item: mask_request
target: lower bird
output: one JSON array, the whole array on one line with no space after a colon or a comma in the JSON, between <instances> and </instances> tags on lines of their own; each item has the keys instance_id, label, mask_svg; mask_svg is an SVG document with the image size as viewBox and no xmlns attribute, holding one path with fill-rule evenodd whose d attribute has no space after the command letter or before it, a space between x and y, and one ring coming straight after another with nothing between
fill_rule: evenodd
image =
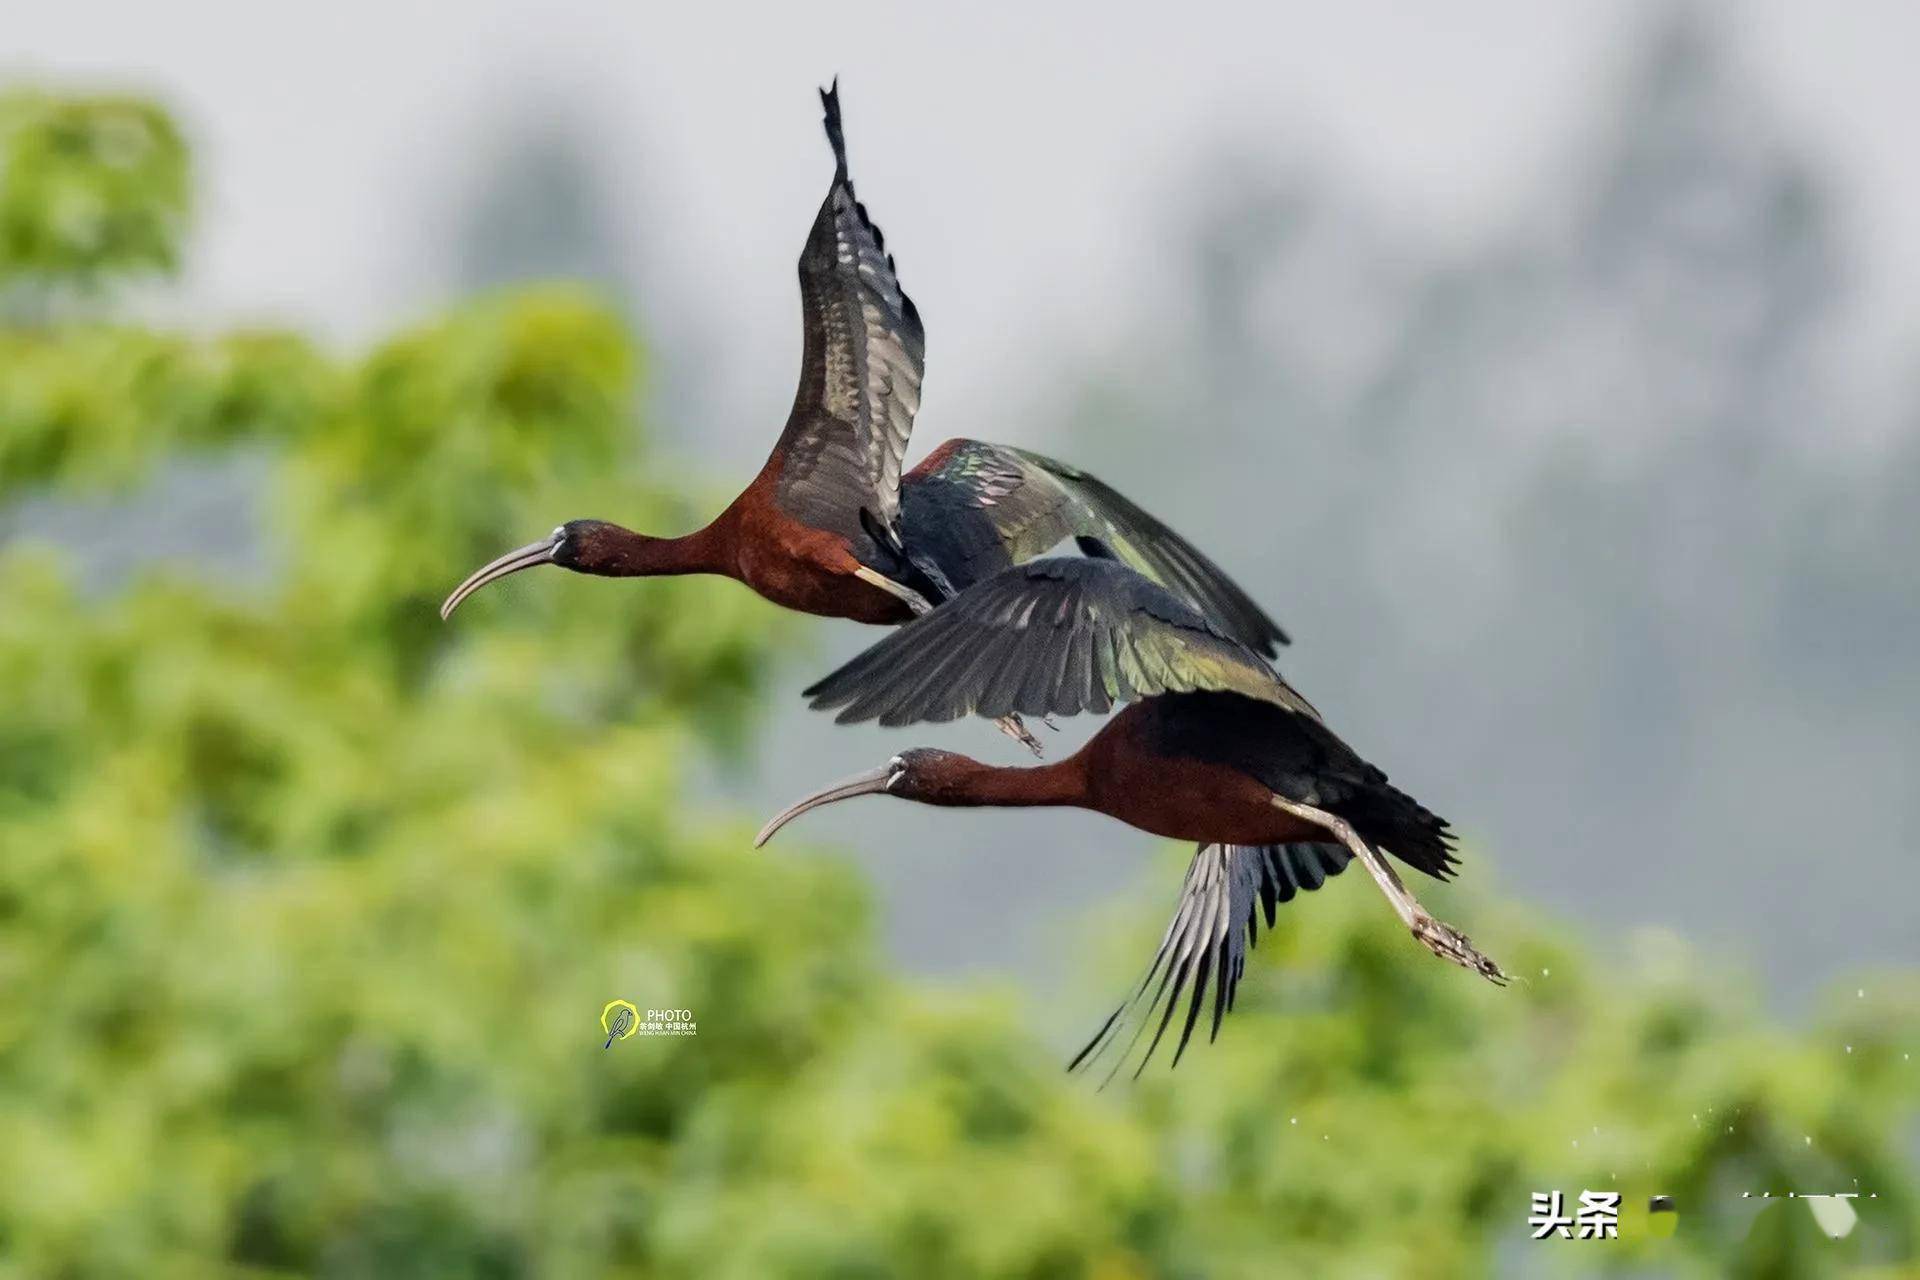
<instances>
[{"instance_id":1,"label":"lower bird","mask_svg":"<svg viewBox=\"0 0 1920 1280\"><path fill-rule=\"evenodd\" d=\"M1432 917L1382 854L1443 880L1457 864L1447 823L1399 790L1326 727L1318 712L1257 655L1178 598L1124 565L1104 559L1047 558L1006 569L893 633L808 689L816 709L840 708L840 723L874 720L885 726L948 721L964 715L1070 715L1130 703L1076 753L1052 764L1023 768L993 766L941 749L906 750L875 769L809 795L775 816L758 835L760 845L796 816L825 804L875 793L937 806L1068 806L1097 811L1156 835L1202 842L1188 875L1181 906L1140 989L1115 1013L1073 1064L1091 1061L1115 1041L1123 1018L1159 976L1146 1013L1166 997L1165 1013L1139 1065L1157 1048L1189 983L1193 992L1173 1061L1184 1051L1213 980L1213 1035L1232 1002L1261 903L1272 926L1274 906L1360 860L1414 936L1436 954L1502 984L1508 976L1459 930Z\"/></svg>"}]
</instances>

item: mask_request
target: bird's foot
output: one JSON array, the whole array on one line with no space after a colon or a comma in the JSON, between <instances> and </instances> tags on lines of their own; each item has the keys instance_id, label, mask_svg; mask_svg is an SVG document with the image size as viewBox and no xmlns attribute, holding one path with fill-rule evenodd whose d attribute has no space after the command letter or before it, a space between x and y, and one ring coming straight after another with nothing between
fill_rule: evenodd
<instances>
[{"instance_id":1,"label":"bird's foot","mask_svg":"<svg viewBox=\"0 0 1920 1280\"><path fill-rule=\"evenodd\" d=\"M1497 985L1506 985L1511 979L1496 963L1475 948L1469 939L1456 928L1421 911L1415 915L1411 928L1412 935L1436 955L1479 974Z\"/></svg>"},{"instance_id":2,"label":"bird's foot","mask_svg":"<svg viewBox=\"0 0 1920 1280\"><path fill-rule=\"evenodd\" d=\"M1041 716L1041 723L1050 731L1055 732L1059 732L1059 727L1050 714Z\"/></svg>"},{"instance_id":3,"label":"bird's foot","mask_svg":"<svg viewBox=\"0 0 1920 1280\"><path fill-rule=\"evenodd\" d=\"M1041 744L1026 727L1020 716L1015 714L998 719L995 723L1001 731L1026 747L1037 758L1044 758L1044 752Z\"/></svg>"}]
</instances>

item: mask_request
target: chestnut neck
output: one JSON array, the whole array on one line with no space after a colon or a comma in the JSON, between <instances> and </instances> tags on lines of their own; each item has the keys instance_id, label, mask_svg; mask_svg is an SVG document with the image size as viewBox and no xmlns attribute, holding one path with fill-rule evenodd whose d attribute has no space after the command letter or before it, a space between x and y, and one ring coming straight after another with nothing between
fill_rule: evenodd
<instances>
[{"instance_id":1,"label":"chestnut neck","mask_svg":"<svg viewBox=\"0 0 1920 1280\"><path fill-rule=\"evenodd\" d=\"M658 537L610 526L589 560L582 558L581 571L600 576L621 577L649 577L709 574L736 576L731 543L716 522L682 537Z\"/></svg>"},{"instance_id":2,"label":"chestnut neck","mask_svg":"<svg viewBox=\"0 0 1920 1280\"><path fill-rule=\"evenodd\" d=\"M1056 762L1028 767L994 766L962 756L953 758L924 799L931 804L958 807L1089 807L1088 776L1084 761L1079 753Z\"/></svg>"}]
</instances>

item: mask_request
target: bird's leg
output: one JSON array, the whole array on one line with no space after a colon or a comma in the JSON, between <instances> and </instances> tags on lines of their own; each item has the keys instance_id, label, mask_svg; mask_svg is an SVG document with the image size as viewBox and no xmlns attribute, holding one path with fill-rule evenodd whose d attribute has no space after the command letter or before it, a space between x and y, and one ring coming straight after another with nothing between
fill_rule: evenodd
<instances>
[{"instance_id":1,"label":"bird's leg","mask_svg":"<svg viewBox=\"0 0 1920 1280\"><path fill-rule=\"evenodd\" d=\"M890 579L863 564L854 569L853 576L892 595L906 603L917 618L931 611L933 607L919 592Z\"/></svg>"},{"instance_id":2,"label":"bird's leg","mask_svg":"<svg viewBox=\"0 0 1920 1280\"><path fill-rule=\"evenodd\" d=\"M1037 758L1044 758L1044 752L1041 744L1026 727L1021 717L1017 714L1010 714L995 721L996 726L1004 733L1026 747Z\"/></svg>"},{"instance_id":3,"label":"bird's leg","mask_svg":"<svg viewBox=\"0 0 1920 1280\"><path fill-rule=\"evenodd\" d=\"M1359 837L1349 822L1330 812L1273 795L1270 803L1286 812L1325 828L1344 843L1369 871L1402 920L1420 942L1437 955L1480 974L1496 984L1504 985L1509 977L1496 963L1477 950L1468 938L1456 928L1434 918L1417 901L1385 858Z\"/></svg>"}]
</instances>

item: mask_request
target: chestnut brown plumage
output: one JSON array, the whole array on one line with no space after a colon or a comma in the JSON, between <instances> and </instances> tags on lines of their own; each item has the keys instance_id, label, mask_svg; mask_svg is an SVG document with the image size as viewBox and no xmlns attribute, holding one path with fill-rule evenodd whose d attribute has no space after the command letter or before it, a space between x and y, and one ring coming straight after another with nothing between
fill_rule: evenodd
<instances>
[{"instance_id":1,"label":"chestnut brown plumage","mask_svg":"<svg viewBox=\"0 0 1920 1280\"><path fill-rule=\"evenodd\" d=\"M801 378L787 423L765 464L744 491L707 526L685 537L657 538L602 521L578 520L488 563L461 583L441 606L444 618L481 586L544 563L598 576L643 577L696 573L733 577L776 604L803 612L879 624L900 623L983 577L1072 538L1086 551L1130 563L1211 617L1227 633L1260 652L1287 641L1283 631L1217 565L1178 534L1090 475L1038 454L972 440L951 440L903 475L902 463L921 393L926 338L918 311L903 290L879 229L855 196L847 165L836 86L821 93L836 172L799 259L804 334Z\"/></svg>"},{"instance_id":2,"label":"chestnut brown plumage","mask_svg":"<svg viewBox=\"0 0 1920 1280\"><path fill-rule=\"evenodd\" d=\"M1193 994L1178 1046L1183 1051L1213 979L1216 1034L1245 960L1238 931L1253 929L1256 900L1269 906L1340 872L1350 856L1361 860L1416 938L1437 954L1499 983L1506 975L1462 934L1424 911L1382 854L1441 879L1456 866L1448 824L1399 790L1333 733L1314 709L1267 662L1190 606L1124 565L1101 559L1047 558L1004 570L889 635L809 689L815 708L840 708L839 719L896 725L973 715L1068 715L1129 704L1073 756L1032 769L992 766L946 751L909 750L868 773L807 797L771 820L759 840L813 807L866 794L883 794L937 806L1070 806L1097 811L1154 834L1202 842L1176 919L1142 987L1100 1031L1076 1065L1116 1042L1121 1013L1135 1007L1159 974L1143 1014L1165 997L1166 1009L1146 1056L1151 1056L1190 980Z\"/></svg>"}]
</instances>

